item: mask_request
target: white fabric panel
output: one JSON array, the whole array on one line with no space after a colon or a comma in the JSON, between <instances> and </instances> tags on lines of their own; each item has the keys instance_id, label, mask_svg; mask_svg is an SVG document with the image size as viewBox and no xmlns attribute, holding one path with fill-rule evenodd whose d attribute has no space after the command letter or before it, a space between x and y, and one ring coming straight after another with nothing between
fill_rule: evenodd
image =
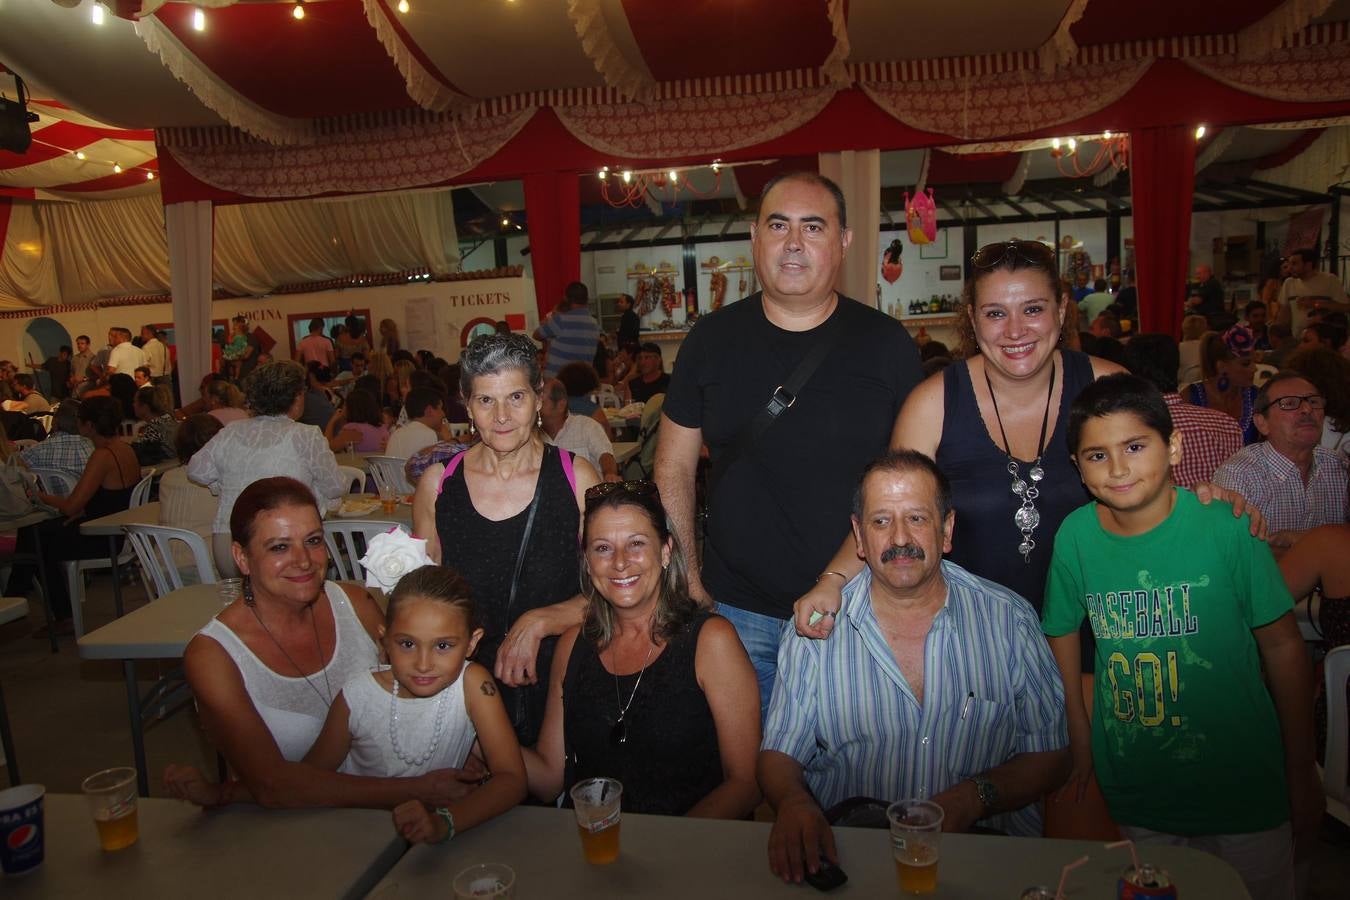
<instances>
[{"instance_id":1,"label":"white fabric panel","mask_svg":"<svg viewBox=\"0 0 1350 900\"><path fill-rule=\"evenodd\" d=\"M0 308L24 308L36 303L48 304L60 302L56 268L56 256L51 245L44 240L35 212L35 203L13 200L8 229L0 257Z\"/></svg>"},{"instance_id":2,"label":"white fabric panel","mask_svg":"<svg viewBox=\"0 0 1350 900\"><path fill-rule=\"evenodd\" d=\"M196 398L195 387L211 368L212 266L212 204L208 201L191 201L167 205L164 209L172 280L173 312L180 389L185 403Z\"/></svg>"},{"instance_id":3,"label":"white fabric panel","mask_svg":"<svg viewBox=\"0 0 1350 900\"><path fill-rule=\"evenodd\" d=\"M83 302L101 297L167 291L170 283L168 254L160 196L156 193L130 199L68 204L46 203L38 205L37 214L44 238L55 254L61 299L46 302Z\"/></svg>"},{"instance_id":4,"label":"white fabric panel","mask_svg":"<svg viewBox=\"0 0 1350 900\"><path fill-rule=\"evenodd\" d=\"M1278 167L1257 172L1256 177L1269 182L1323 193L1330 186L1344 183L1350 179L1350 126L1329 128L1300 154L1290 161Z\"/></svg>"},{"instance_id":5,"label":"white fabric panel","mask_svg":"<svg viewBox=\"0 0 1350 900\"><path fill-rule=\"evenodd\" d=\"M835 288L842 293L869 306L877 306L877 289L880 260L879 240L880 218L880 150L820 153L818 165L821 174L834 180L844 192L849 226L854 234Z\"/></svg>"}]
</instances>

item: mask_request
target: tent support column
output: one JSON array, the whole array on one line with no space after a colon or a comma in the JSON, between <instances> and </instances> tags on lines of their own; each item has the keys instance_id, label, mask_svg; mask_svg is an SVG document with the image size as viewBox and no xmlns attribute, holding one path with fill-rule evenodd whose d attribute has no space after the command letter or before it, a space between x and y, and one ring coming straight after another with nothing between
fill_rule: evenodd
<instances>
[{"instance_id":1,"label":"tent support column","mask_svg":"<svg viewBox=\"0 0 1350 900\"><path fill-rule=\"evenodd\" d=\"M523 179L533 276L538 310L541 319L557 305L567 284L580 280L580 217L579 176L574 172L551 171L526 174Z\"/></svg>"},{"instance_id":2,"label":"tent support column","mask_svg":"<svg viewBox=\"0 0 1350 900\"><path fill-rule=\"evenodd\" d=\"M213 231L213 209L211 201L188 201L169 204L164 207L170 267L176 360L180 394L185 403L197 399L197 385L211 369L211 351Z\"/></svg>"},{"instance_id":3,"label":"tent support column","mask_svg":"<svg viewBox=\"0 0 1350 900\"><path fill-rule=\"evenodd\" d=\"M854 234L835 288L842 293L867 305L879 306L878 277L880 266L879 232L881 224L880 173L880 150L861 150L818 154L818 168L820 173L836 182L843 192L847 206L848 224Z\"/></svg>"},{"instance_id":4,"label":"tent support column","mask_svg":"<svg viewBox=\"0 0 1350 900\"><path fill-rule=\"evenodd\" d=\"M1177 198L1191 198L1194 192L1195 135L1193 127L1185 125L1138 129L1131 132L1131 153L1130 166L1140 323L1139 332L1162 332L1179 338L1183 308L1183 294L1188 272L1192 203L1177 202Z\"/></svg>"}]
</instances>

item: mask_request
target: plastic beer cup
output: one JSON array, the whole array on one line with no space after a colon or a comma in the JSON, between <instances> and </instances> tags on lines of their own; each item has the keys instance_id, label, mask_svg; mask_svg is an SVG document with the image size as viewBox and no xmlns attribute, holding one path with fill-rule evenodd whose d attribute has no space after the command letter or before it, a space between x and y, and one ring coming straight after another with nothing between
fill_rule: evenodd
<instances>
[{"instance_id":1,"label":"plastic beer cup","mask_svg":"<svg viewBox=\"0 0 1350 900\"><path fill-rule=\"evenodd\" d=\"M590 864L606 864L615 861L619 854L622 785L616 780L609 778L591 778L578 783L569 791L574 804L578 830L585 858Z\"/></svg>"},{"instance_id":2,"label":"plastic beer cup","mask_svg":"<svg viewBox=\"0 0 1350 900\"><path fill-rule=\"evenodd\" d=\"M103 851L119 850L136 843L138 836L136 769L128 767L118 767L104 770L90 776L83 781L82 789L88 801Z\"/></svg>"},{"instance_id":3,"label":"plastic beer cup","mask_svg":"<svg viewBox=\"0 0 1350 900\"><path fill-rule=\"evenodd\" d=\"M508 900L514 896L515 872L508 865L497 863L475 865L463 870L454 877L453 888L456 900Z\"/></svg>"},{"instance_id":4,"label":"plastic beer cup","mask_svg":"<svg viewBox=\"0 0 1350 900\"><path fill-rule=\"evenodd\" d=\"M940 806L930 801L920 800L903 800L892 804L887 809L896 873L900 891L907 894L930 894L936 892L938 883L938 865L940 854L941 829L944 813Z\"/></svg>"}]
</instances>

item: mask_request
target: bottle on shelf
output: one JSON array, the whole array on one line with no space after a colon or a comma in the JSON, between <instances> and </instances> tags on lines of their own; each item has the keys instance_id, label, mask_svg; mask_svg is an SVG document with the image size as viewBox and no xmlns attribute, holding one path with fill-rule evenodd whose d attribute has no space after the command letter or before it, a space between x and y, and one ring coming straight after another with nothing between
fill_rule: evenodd
<instances>
[{"instance_id":1,"label":"bottle on shelf","mask_svg":"<svg viewBox=\"0 0 1350 900\"><path fill-rule=\"evenodd\" d=\"M934 294L931 298L928 311L931 313L937 313L941 311L941 302L938 295Z\"/></svg>"}]
</instances>

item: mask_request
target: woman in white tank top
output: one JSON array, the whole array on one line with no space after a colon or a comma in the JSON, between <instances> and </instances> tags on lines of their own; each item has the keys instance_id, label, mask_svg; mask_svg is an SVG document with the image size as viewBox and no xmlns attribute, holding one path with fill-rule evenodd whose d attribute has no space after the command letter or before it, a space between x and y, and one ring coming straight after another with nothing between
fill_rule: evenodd
<instances>
[{"instance_id":1,"label":"woman in white tank top","mask_svg":"<svg viewBox=\"0 0 1350 900\"><path fill-rule=\"evenodd\" d=\"M226 758L236 779L219 785L208 782L195 767L174 765L165 770L165 784L175 795L209 807L251 798L265 806L294 807L343 806L391 808L413 798L438 807L468 792L484 773L444 769L409 778L370 778L322 770L301 761L319 733L334 698L346 681L379 665L376 640L383 617L372 597L361 587L324 581L328 559L317 502L308 488L292 478L279 477L257 480L238 496L231 517L232 555L245 579L244 596L226 608L188 643L183 662L205 730Z\"/></svg>"}]
</instances>

